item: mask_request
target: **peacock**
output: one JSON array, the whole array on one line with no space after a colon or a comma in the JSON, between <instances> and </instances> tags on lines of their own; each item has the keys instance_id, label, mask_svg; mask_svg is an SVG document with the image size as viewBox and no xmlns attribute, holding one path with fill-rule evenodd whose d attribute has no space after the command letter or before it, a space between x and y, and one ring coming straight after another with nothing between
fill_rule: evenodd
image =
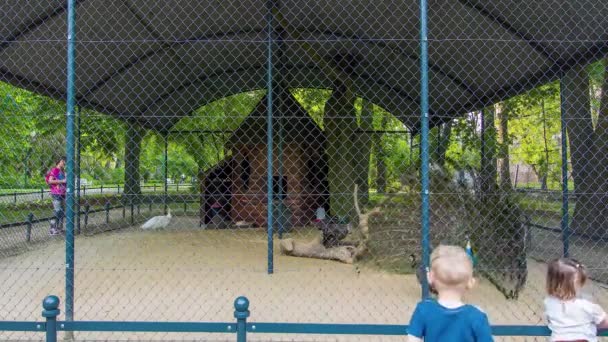
<instances>
[{"instance_id":1,"label":"peacock","mask_svg":"<svg viewBox=\"0 0 608 342\"><path fill-rule=\"evenodd\" d=\"M471 260L473 267L475 267L477 263L477 259L475 254L476 254L474 250L473 249L471 241L469 236L467 234L466 239L466 245L465 250L467 254Z\"/></svg>"},{"instance_id":2,"label":"peacock","mask_svg":"<svg viewBox=\"0 0 608 342\"><path fill-rule=\"evenodd\" d=\"M415 254L411 253L409 257L410 265L415 272L418 283L422 286L423 281L427 275L427 271L424 266L424 264L417 259ZM477 263L477 259L472 244L468 235L466 235L466 239L465 250L467 254L471 260L474 268ZM432 295L437 295L436 291L432 286L428 289Z\"/></svg>"},{"instance_id":3,"label":"peacock","mask_svg":"<svg viewBox=\"0 0 608 342\"><path fill-rule=\"evenodd\" d=\"M171 220L172 216L170 212L170 209L168 207L167 211L167 215L165 216L157 216L153 217L144 223L141 227L142 229L146 230L150 230L161 229L166 228L169 224Z\"/></svg>"}]
</instances>

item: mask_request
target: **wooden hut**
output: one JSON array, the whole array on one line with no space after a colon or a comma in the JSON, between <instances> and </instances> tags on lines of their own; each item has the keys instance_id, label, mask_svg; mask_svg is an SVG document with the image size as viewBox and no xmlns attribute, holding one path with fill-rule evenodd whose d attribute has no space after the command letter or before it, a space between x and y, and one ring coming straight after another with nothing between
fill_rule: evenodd
<instances>
[{"instance_id":1,"label":"wooden hut","mask_svg":"<svg viewBox=\"0 0 608 342\"><path fill-rule=\"evenodd\" d=\"M275 206L275 215L286 226L302 226L310 223L315 216L315 208L322 207L329 211L329 204L327 174L327 161L324 153L325 137L323 132L306 111L287 90L278 95L276 109L273 116L273 202ZM203 184L222 183L222 189L230 188L230 194L213 193L214 189L208 188L201 192L206 199L222 198L222 211L226 212L232 222L245 221L257 226L265 226L267 222L267 154L267 99L265 96L233 133L226 144L230 156L206 177ZM207 200L203 205L209 210L213 204ZM211 219L208 210L205 214L206 221ZM214 178L223 178L221 183Z\"/></svg>"}]
</instances>

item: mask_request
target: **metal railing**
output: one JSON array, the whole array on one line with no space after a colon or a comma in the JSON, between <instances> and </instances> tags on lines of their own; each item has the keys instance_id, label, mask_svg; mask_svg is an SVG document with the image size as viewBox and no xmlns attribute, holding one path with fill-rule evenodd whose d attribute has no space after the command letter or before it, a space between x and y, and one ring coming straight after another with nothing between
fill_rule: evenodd
<instances>
[{"instance_id":1,"label":"metal railing","mask_svg":"<svg viewBox=\"0 0 608 342\"><path fill-rule=\"evenodd\" d=\"M0 203L12 203L14 204L38 200L42 201L51 197L50 190L42 187L39 191L22 191L2 192L0 191ZM80 187L81 196L97 194L101 195L106 194L120 194L124 192L124 185L117 184L115 185L104 185L89 187L85 185ZM174 183L172 184L167 184L167 190L179 192L190 189L194 185L189 183ZM164 184L155 184L149 185L143 185L140 187L142 192L160 192L164 191Z\"/></svg>"},{"instance_id":2,"label":"metal railing","mask_svg":"<svg viewBox=\"0 0 608 342\"><path fill-rule=\"evenodd\" d=\"M57 342L59 331L70 332L172 332L185 333L216 333L235 334L236 342L246 342L248 334L257 334L261 333L270 334L320 334L343 335L370 335L403 336L407 335L408 325L368 324L328 324L249 322L247 320L251 313L249 299L243 296L237 297L234 302L234 317L236 321L216 322L155 322L147 321L143 322L131 321L58 321L60 299L56 296L52 295L44 298L42 305L42 313L43 321L0 321L0 330L44 333L46 342ZM531 325L497 325L492 327L492 333L496 336L550 336L550 330L545 326ZM598 332L598 336L608 336L608 331Z\"/></svg>"}]
</instances>

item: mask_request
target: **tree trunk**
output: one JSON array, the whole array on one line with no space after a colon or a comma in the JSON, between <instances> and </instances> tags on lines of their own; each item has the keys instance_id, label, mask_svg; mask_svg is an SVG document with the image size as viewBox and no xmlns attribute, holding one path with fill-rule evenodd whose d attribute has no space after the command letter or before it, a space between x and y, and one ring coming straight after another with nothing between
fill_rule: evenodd
<instances>
[{"instance_id":1,"label":"tree trunk","mask_svg":"<svg viewBox=\"0 0 608 342\"><path fill-rule=\"evenodd\" d=\"M568 137L574 182L577 199L572 224L572 231L589 234L603 234L608 224L608 212L605 205L608 200L608 151L608 114L606 110L608 106L608 75L605 71L602 92L600 110L597 127L594 133L590 104L589 83L589 77L585 67L575 67L564 75L561 85L562 89L562 105Z\"/></svg>"},{"instance_id":2,"label":"tree trunk","mask_svg":"<svg viewBox=\"0 0 608 342\"><path fill-rule=\"evenodd\" d=\"M599 192L599 198L594 203L597 214L593 227L596 229L602 229L598 234L603 234L608 228L608 206L605 204L608 203L608 59L604 59L604 77L602 87L602 94L600 98L600 110L597 123L595 130L595 154L598 163L594 164L593 177L599 184L597 192Z\"/></svg>"},{"instance_id":3,"label":"tree trunk","mask_svg":"<svg viewBox=\"0 0 608 342\"><path fill-rule=\"evenodd\" d=\"M541 190L547 190L547 182L549 167L549 154L547 137L546 124L546 112L544 99L541 99L541 107L542 117L543 129L544 151L544 161L541 165L540 168Z\"/></svg>"},{"instance_id":4,"label":"tree trunk","mask_svg":"<svg viewBox=\"0 0 608 342\"><path fill-rule=\"evenodd\" d=\"M522 212L512 198L510 192L503 193L498 191L497 176L497 154L498 150L497 137L494 116L494 108L502 115L505 109L498 106L484 111L482 122L482 145L480 177L480 193L478 205L479 211L479 217L471 234L472 243L476 246L480 272L491 282L508 298L517 298L527 280L527 232ZM507 141L507 130L500 127L503 138Z\"/></svg>"},{"instance_id":5,"label":"tree trunk","mask_svg":"<svg viewBox=\"0 0 608 342\"><path fill-rule=\"evenodd\" d=\"M547 173L543 171L540 175L540 187L543 191L548 189L548 177Z\"/></svg>"},{"instance_id":6,"label":"tree trunk","mask_svg":"<svg viewBox=\"0 0 608 342\"><path fill-rule=\"evenodd\" d=\"M439 148L438 152L439 154L439 165L445 167L446 161L446 155L448 147L450 142L453 122L452 120L451 120L443 124L441 132Z\"/></svg>"},{"instance_id":7,"label":"tree trunk","mask_svg":"<svg viewBox=\"0 0 608 342\"><path fill-rule=\"evenodd\" d=\"M501 191L510 191L512 187L510 175L509 146L510 142L508 130L509 109L508 106L502 103L495 104L496 113L499 121L498 134L499 144L498 160L500 187Z\"/></svg>"},{"instance_id":8,"label":"tree trunk","mask_svg":"<svg viewBox=\"0 0 608 342\"><path fill-rule=\"evenodd\" d=\"M325 149L328 160L328 178L330 194L330 213L334 216L348 218L350 222L355 218L352 204L350 200L350 194L355 183L355 177L353 177L355 152L357 148L352 138L357 126L356 117L354 109L354 98L347 84L338 83L325 106L324 125L327 140Z\"/></svg>"},{"instance_id":9,"label":"tree trunk","mask_svg":"<svg viewBox=\"0 0 608 342\"><path fill-rule=\"evenodd\" d=\"M360 120L360 128L361 132L355 134L357 156L354 159L355 167L354 174L359 191L359 198L363 204L367 204L369 193L369 174L370 158L372 146L371 131L373 131L373 126L372 122L373 118L373 104L370 102L363 99Z\"/></svg>"},{"instance_id":10,"label":"tree trunk","mask_svg":"<svg viewBox=\"0 0 608 342\"><path fill-rule=\"evenodd\" d=\"M452 126L452 120L439 126L432 128L429 133L430 147L429 145L430 158L431 164L442 167L445 167L446 155L447 150L449 146L450 139Z\"/></svg>"},{"instance_id":11,"label":"tree trunk","mask_svg":"<svg viewBox=\"0 0 608 342\"><path fill-rule=\"evenodd\" d=\"M494 109L484 109L482 113L481 152L480 175L480 198L484 199L485 198L496 191L497 169L496 155L497 147L496 132L494 116Z\"/></svg>"},{"instance_id":12,"label":"tree trunk","mask_svg":"<svg viewBox=\"0 0 608 342\"><path fill-rule=\"evenodd\" d=\"M141 195L140 182L140 175L139 171L141 144L143 137L143 133L140 127L139 127L134 123L128 122L125 140L126 140L125 149L125 154L124 193L127 197L130 203L131 203L137 200L138 195Z\"/></svg>"}]
</instances>

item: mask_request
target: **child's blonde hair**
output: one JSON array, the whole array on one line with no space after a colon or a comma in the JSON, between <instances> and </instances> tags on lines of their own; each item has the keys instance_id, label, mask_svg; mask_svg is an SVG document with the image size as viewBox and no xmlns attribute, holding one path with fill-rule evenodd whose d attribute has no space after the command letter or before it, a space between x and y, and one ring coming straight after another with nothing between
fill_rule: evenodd
<instances>
[{"instance_id":1,"label":"child's blonde hair","mask_svg":"<svg viewBox=\"0 0 608 342\"><path fill-rule=\"evenodd\" d=\"M583 265L579 262L573 259L567 258L559 258L551 261L548 265L546 284L546 289L548 294L562 300L569 300L576 297L578 288L583 287L587 279L586 271Z\"/></svg>"},{"instance_id":2,"label":"child's blonde hair","mask_svg":"<svg viewBox=\"0 0 608 342\"><path fill-rule=\"evenodd\" d=\"M473 266L470 258L462 247L449 245L440 245L435 249L431 255L431 270L436 281L446 286L462 286L469 287L473 278Z\"/></svg>"}]
</instances>

